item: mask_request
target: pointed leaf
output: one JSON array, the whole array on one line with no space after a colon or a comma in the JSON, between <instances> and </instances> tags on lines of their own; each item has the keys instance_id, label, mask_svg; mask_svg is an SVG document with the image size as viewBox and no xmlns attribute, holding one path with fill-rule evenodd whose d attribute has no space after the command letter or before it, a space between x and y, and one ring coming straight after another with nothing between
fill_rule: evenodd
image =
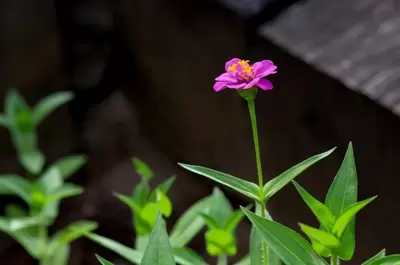
<instances>
[{"instance_id":1,"label":"pointed leaf","mask_svg":"<svg viewBox=\"0 0 400 265\"><path fill-rule=\"evenodd\" d=\"M331 154L335 149L334 148L326 152L313 156L294 166L268 182L264 186L264 193L265 199L269 199L271 197L284 187L296 177L308 168L317 162L325 158Z\"/></svg>"},{"instance_id":2,"label":"pointed leaf","mask_svg":"<svg viewBox=\"0 0 400 265\"><path fill-rule=\"evenodd\" d=\"M199 166L194 165L190 165L179 163L177 164L190 171L195 173L206 177L218 183L226 186L234 190L255 200L259 201L259 195L260 191L257 185L251 182L235 177L231 175L214 170Z\"/></svg>"},{"instance_id":3,"label":"pointed leaf","mask_svg":"<svg viewBox=\"0 0 400 265\"><path fill-rule=\"evenodd\" d=\"M94 242L95 242L105 248L114 252L122 257L127 260L135 264L137 264L141 262L142 258L142 253L133 249L130 248L118 242L108 238L98 235L94 233L89 233L84 235L86 237Z\"/></svg>"},{"instance_id":4,"label":"pointed leaf","mask_svg":"<svg viewBox=\"0 0 400 265\"><path fill-rule=\"evenodd\" d=\"M326 231L330 231L334 223L334 217L330 211L324 204L320 202L311 195L295 181L293 181L293 183L304 201L312 211L322 226Z\"/></svg>"},{"instance_id":5,"label":"pointed leaf","mask_svg":"<svg viewBox=\"0 0 400 265\"><path fill-rule=\"evenodd\" d=\"M350 142L345 157L339 170L328 192L325 202L325 204L331 212L335 218L339 218L343 213L347 207L357 202L357 189L358 185L357 176L352 144ZM342 244L340 252L340 258L344 260L350 260L354 254L355 246L355 220L352 220L341 239Z\"/></svg>"},{"instance_id":6,"label":"pointed leaf","mask_svg":"<svg viewBox=\"0 0 400 265\"><path fill-rule=\"evenodd\" d=\"M52 255L58 248L64 245L68 245L72 242L81 237L82 237L96 229L98 225L92 221L80 220L72 223L60 231L55 234L49 243L47 248L47 252Z\"/></svg>"},{"instance_id":7,"label":"pointed leaf","mask_svg":"<svg viewBox=\"0 0 400 265\"><path fill-rule=\"evenodd\" d=\"M150 237L148 246L146 250L143 255L143 258L140 264L143 265L175 265L175 262L173 250L169 241L168 235L163 221L161 213L157 214L157 219Z\"/></svg>"},{"instance_id":8,"label":"pointed leaf","mask_svg":"<svg viewBox=\"0 0 400 265\"><path fill-rule=\"evenodd\" d=\"M217 222L210 216L206 214L202 213L200 213L200 217L201 216L208 227L210 229L221 229L221 228Z\"/></svg>"},{"instance_id":9,"label":"pointed leaf","mask_svg":"<svg viewBox=\"0 0 400 265\"><path fill-rule=\"evenodd\" d=\"M257 215L244 208L242 209L250 220L256 227L268 244L286 265L327 265L327 263L316 253L308 242L294 231L273 221L268 220Z\"/></svg>"},{"instance_id":10,"label":"pointed leaf","mask_svg":"<svg viewBox=\"0 0 400 265\"><path fill-rule=\"evenodd\" d=\"M15 121L17 113L22 112L29 112L30 110L29 106L27 104L21 94L15 89L10 89L7 94L5 100L5 112L9 118L10 119Z\"/></svg>"},{"instance_id":11,"label":"pointed leaf","mask_svg":"<svg viewBox=\"0 0 400 265\"><path fill-rule=\"evenodd\" d=\"M72 156L61 158L51 165L51 168L55 167L59 170L62 177L65 181L67 179L79 170L87 161L87 157L83 155L74 155L76 156Z\"/></svg>"},{"instance_id":12,"label":"pointed leaf","mask_svg":"<svg viewBox=\"0 0 400 265\"><path fill-rule=\"evenodd\" d=\"M136 204L136 202L132 199L127 196L118 193L114 193L115 198L116 197L131 208L134 213L139 214L140 214L142 210L140 206Z\"/></svg>"},{"instance_id":13,"label":"pointed leaf","mask_svg":"<svg viewBox=\"0 0 400 265\"><path fill-rule=\"evenodd\" d=\"M54 110L63 105L69 101L73 99L73 94L70 92L58 92L46 97L39 102L33 109L33 120L35 125L37 125L41 122L54 111Z\"/></svg>"},{"instance_id":14,"label":"pointed leaf","mask_svg":"<svg viewBox=\"0 0 400 265\"><path fill-rule=\"evenodd\" d=\"M132 159L133 165L136 171L142 178L142 180L147 181L151 179L153 175L153 173L149 166L144 162L141 160L137 158L134 158Z\"/></svg>"},{"instance_id":15,"label":"pointed leaf","mask_svg":"<svg viewBox=\"0 0 400 265\"><path fill-rule=\"evenodd\" d=\"M242 220L244 217L245 216L243 211L239 210L233 212L229 218L225 226L224 230L230 233L233 233L236 229L238 225Z\"/></svg>"},{"instance_id":16,"label":"pointed leaf","mask_svg":"<svg viewBox=\"0 0 400 265\"><path fill-rule=\"evenodd\" d=\"M372 262L370 265L396 265L400 264L400 255L396 254L397 255L390 255L379 259Z\"/></svg>"},{"instance_id":17,"label":"pointed leaf","mask_svg":"<svg viewBox=\"0 0 400 265\"><path fill-rule=\"evenodd\" d=\"M114 264L108 261L96 254L97 261L98 260L101 264L102 265L114 265Z\"/></svg>"},{"instance_id":18,"label":"pointed leaf","mask_svg":"<svg viewBox=\"0 0 400 265\"><path fill-rule=\"evenodd\" d=\"M171 177L167 179L157 186L153 191L150 196L150 201L155 201L156 197L156 192L157 190L161 190L164 194L167 194L172 186L176 179L176 176L171 176Z\"/></svg>"},{"instance_id":19,"label":"pointed leaf","mask_svg":"<svg viewBox=\"0 0 400 265\"><path fill-rule=\"evenodd\" d=\"M29 228L17 230L15 231L10 231L9 227L9 223L7 219L2 217L0 217L0 231L4 232L10 236L22 246L32 257L37 258L39 257L41 250L41 240L37 234L33 234Z\"/></svg>"},{"instance_id":20,"label":"pointed leaf","mask_svg":"<svg viewBox=\"0 0 400 265\"><path fill-rule=\"evenodd\" d=\"M37 151L32 151L34 152L29 152L20 154L19 157L19 161L24 168L30 173L34 175L35 175L39 174L42 170L45 162L45 158L43 154L41 152Z\"/></svg>"},{"instance_id":21,"label":"pointed leaf","mask_svg":"<svg viewBox=\"0 0 400 265\"><path fill-rule=\"evenodd\" d=\"M83 192L83 187L79 186L74 184L66 183L49 194L47 199L49 203L50 202L61 200L65 198L66 198L82 194Z\"/></svg>"},{"instance_id":22,"label":"pointed leaf","mask_svg":"<svg viewBox=\"0 0 400 265\"><path fill-rule=\"evenodd\" d=\"M232 213L232 207L228 199L221 190L217 187L213 188L212 201L210 208L209 216L218 223L218 227L224 227Z\"/></svg>"},{"instance_id":23,"label":"pointed leaf","mask_svg":"<svg viewBox=\"0 0 400 265\"><path fill-rule=\"evenodd\" d=\"M141 182L134 187L133 195L132 197L134 201L138 206L142 207L146 206L145 205L149 200L149 199L148 197L150 192L150 187L147 181L148 180L142 180ZM154 190L154 198L149 201L151 201L155 202L156 200L156 194Z\"/></svg>"},{"instance_id":24,"label":"pointed leaf","mask_svg":"<svg viewBox=\"0 0 400 265\"><path fill-rule=\"evenodd\" d=\"M15 175L9 175L5 176L0 176L0 194L5 195L17 195L27 203L30 204L31 201L32 185L29 181L19 176Z\"/></svg>"},{"instance_id":25,"label":"pointed leaf","mask_svg":"<svg viewBox=\"0 0 400 265\"><path fill-rule=\"evenodd\" d=\"M185 211L175 223L171 231L170 236L171 246L178 248L186 246L192 239L194 236L200 232L204 225L204 221L200 215L202 213L208 213L210 208L210 204L212 201L212 197L207 197L198 201Z\"/></svg>"},{"instance_id":26,"label":"pointed leaf","mask_svg":"<svg viewBox=\"0 0 400 265\"><path fill-rule=\"evenodd\" d=\"M207 265L207 264L201 256L191 249L187 248L174 248L175 261L179 264L184 265Z\"/></svg>"},{"instance_id":27,"label":"pointed leaf","mask_svg":"<svg viewBox=\"0 0 400 265\"><path fill-rule=\"evenodd\" d=\"M337 237L341 238L346 228L350 222L358 212L375 199L378 196L374 196L374 197L358 202L348 207L344 212L336 221L332 229L332 231Z\"/></svg>"},{"instance_id":28,"label":"pointed leaf","mask_svg":"<svg viewBox=\"0 0 400 265\"><path fill-rule=\"evenodd\" d=\"M168 217L171 215L172 211L172 204L168 197L167 197L163 191L157 189L156 192L156 201L158 208L162 214L166 217Z\"/></svg>"},{"instance_id":29,"label":"pointed leaf","mask_svg":"<svg viewBox=\"0 0 400 265\"><path fill-rule=\"evenodd\" d=\"M301 230L311 239L316 241L320 244L330 249L337 248L340 244L340 242L338 238L337 238L333 235L321 230L302 224L300 224Z\"/></svg>"},{"instance_id":30,"label":"pointed leaf","mask_svg":"<svg viewBox=\"0 0 400 265\"><path fill-rule=\"evenodd\" d=\"M374 262L384 257L385 257L386 253L386 249L382 249L382 250L372 257L363 263L361 264L364 265L370 265Z\"/></svg>"}]
</instances>

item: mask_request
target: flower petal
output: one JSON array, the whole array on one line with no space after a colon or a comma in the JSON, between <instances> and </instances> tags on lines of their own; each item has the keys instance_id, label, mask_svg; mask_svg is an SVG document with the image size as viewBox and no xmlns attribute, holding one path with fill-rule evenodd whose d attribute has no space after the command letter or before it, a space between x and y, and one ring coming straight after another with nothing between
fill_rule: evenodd
<instances>
[{"instance_id":1,"label":"flower petal","mask_svg":"<svg viewBox=\"0 0 400 265\"><path fill-rule=\"evenodd\" d=\"M253 69L255 76L261 78L267 76L271 74L275 74L276 72L277 66L273 64L273 62L269 60L263 60L265 61L258 62L253 65Z\"/></svg>"},{"instance_id":2,"label":"flower petal","mask_svg":"<svg viewBox=\"0 0 400 265\"><path fill-rule=\"evenodd\" d=\"M236 77L229 73L224 73L222 74L215 79L216 81L220 82L233 83L237 83L238 81L238 79Z\"/></svg>"},{"instance_id":3,"label":"flower petal","mask_svg":"<svg viewBox=\"0 0 400 265\"><path fill-rule=\"evenodd\" d=\"M213 85L215 86L213 87L215 92L218 92L222 90L227 87L227 83L225 82L217 82Z\"/></svg>"},{"instance_id":4,"label":"flower petal","mask_svg":"<svg viewBox=\"0 0 400 265\"><path fill-rule=\"evenodd\" d=\"M271 90L273 87L273 85L269 80L265 79L260 79L256 85L257 86L263 90Z\"/></svg>"},{"instance_id":5,"label":"flower petal","mask_svg":"<svg viewBox=\"0 0 400 265\"><path fill-rule=\"evenodd\" d=\"M225 85L229 88L237 89L244 88L246 85L246 83L229 83Z\"/></svg>"},{"instance_id":6,"label":"flower petal","mask_svg":"<svg viewBox=\"0 0 400 265\"><path fill-rule=\"evenodd\" d=\"M259 82L260 78L256 78L254 79L250 82L246 84L244 88L247 89L254 87L258 82Z\"/></svg>"},{"instance_id":7,"label":"flower petal","mask_svg":"<svg viewBox=\"0 0 400 265\"><path fill-rule=\"evenodd\" d=\"M236 62L242 61L238 58L234 58L232 59L227 62L226 61L225 67L225 69L228 73L228 68L233 64L238 63Z\"/></svg>"}]
</instances>

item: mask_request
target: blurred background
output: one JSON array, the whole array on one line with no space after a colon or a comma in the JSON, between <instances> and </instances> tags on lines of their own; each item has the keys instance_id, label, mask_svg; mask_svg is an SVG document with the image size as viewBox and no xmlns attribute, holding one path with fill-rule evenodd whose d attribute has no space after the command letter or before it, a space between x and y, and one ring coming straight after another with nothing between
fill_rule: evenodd
<instances>
[{"instance_id":1,"label":"blurred background","mask_svg":"<svg viewBox=\"0 0 400 265\"><path fill-rule=\"evenodd\" d=\"M39 144L50 163L60 156L78 153L88 154L88 164L73 177L72 181L85 187L84 195L65 200L54 230L80 217L99 221L98 233L129 245L134 241L130 210L112 196L112 192L130 193L134 184L139 180L132 167L130 158L135 155L148 163L156 174L154 184L175 173L179 178L169 194L175 206L170 224L195 201L211 193L214 183L178 168L177 162L203 165L252 180L256 179L250 123L245 103L232 90L214 94L212 88L214 77L223 72L224 63L234 57L256 60L271 59L278 67L278 74L273 76L274 90L258 94L257 107L263 165L266 178L271 178L293 165L313 155L338 146L333 155L314 166L299 177L298 181L319 199L323 199L339 167L348 143L353 141L359 179L359 198L363 199L378 194L379 198L358 215L356 256L351 264L358 264L386 246L388 253L400 252L399 178L400 144L400 2L393 0L301 0L213 0L193 1L171 0L45 0L40 1L2 0L0 4L0 94L2 100L11 87L19 90L31 106L54 91L72 90L76 96L74 100L54 113L39 128ZM296 229L299 222L316 225L316 221L295 190L290 185L269 202L270 210L277 221ZM117 264L127 264L115 255L82 238L73 244L71 265L96 264L94 253L100 254ZM0 264L36 264L17 243L2 233L0 239ZM0 129L0 174L21 172L8 132ZM239 230L239 257L247 253L249 224L244 222ZM246 205L249 200L229 190L224 190L234 205ZM200 235L191 246L204 255L204 243ZM14 199L2 196L0 202L2 206Z\"/></svg>"}]
</instances>

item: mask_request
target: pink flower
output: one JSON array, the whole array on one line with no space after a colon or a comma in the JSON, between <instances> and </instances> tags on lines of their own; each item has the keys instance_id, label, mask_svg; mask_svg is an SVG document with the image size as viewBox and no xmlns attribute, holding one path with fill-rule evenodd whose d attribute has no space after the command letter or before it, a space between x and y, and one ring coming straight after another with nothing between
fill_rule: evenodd
<instances>
[{"instance_id":1,"label":"pink flower","mask_svg":"<svg viewBox=\"0 0 400 265\"><path fill-rule=\"evenodd\" d=\"M226 63L225 68L226 72L222 74L215 79L214 90L218 92L226 88L237 89L248 89L256 86L264 90L269 90L273 88L272 83L268 80L263 78L269 75L276 73L277 66L274 65L272 61L268 60L263 60L263 61L254 63L252 66L248 61L235 58Z\"/></svg>"}]
</instances>

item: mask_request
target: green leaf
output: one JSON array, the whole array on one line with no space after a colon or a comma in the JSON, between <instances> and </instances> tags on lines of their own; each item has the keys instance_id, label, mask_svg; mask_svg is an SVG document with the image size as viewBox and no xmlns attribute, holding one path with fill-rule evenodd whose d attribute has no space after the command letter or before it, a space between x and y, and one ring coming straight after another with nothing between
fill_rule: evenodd
<instances>
[{"instance_id":1,"label":"green leaf","mask_svg":"<svg viewBox=\"0 0 400 265\"><path fill-rule=\"evenodd\" d=\"M159 210L158 206L156 204L152 203L148 203L142 210L140 214L140 218L144 220L148 223L150 228L152 228L155 223L157 219L157 214Z\"/></svg>"},{"instance_id":2,"label":"green leaf","mask_svg":"<svg viewBox=\"0 0 400 265\"><path fill-rule=\"evenodd\" d=\"M157 214L157 219L150 237L148 246L145 252L144 252L142 260L140 264L143 265L175 265L175 262L173 250L169 241L168 235L163 221L161 213Z\"/></svg>"},{"instance_id":3,"label":"green leaf","mask_svg":"<svg viewBox=\"0 0 400 265\"><path fill-rule=\"evenodd\" d=\"M329 249L337 248L340 244L340 242L338 238L331 234L321 230L302 224L300 224L301 230L311 239L316 241L320 244Z\"/></svg>"},{"instance_id":4,"label":"green leaf","mask_svg":"<svg viewBox=\"0 0 400 265\"><path fill-rule=\"evenodd\" d=\"M251 265L251 259L249 255L247 255L240 260L233 265ZM276 264L272 264L270 265L274 265Z\"/></svg>"},{"instance_id":5,"label":"green leaf","mask_svg":"<svg viewBox=\"0 0 400 265\"><path fill-rule=\"evenodd\" d=\"M15 175L8 175L6 176L0 176L0 194L3 195L16 195L22 199L27 203L30 204L31 201L32 185L29 181L19 176Z\"/></svg>"},{"instance_id":6,"label":"green leaf","mask_svg":"<svg viewBox=\"0 0 400 265\"><path fill-rule=\"evenodd\" d=\"M174 248L173 250L175 258L175 260L178 264L185 265L207 265L207 264L201 256L191 249L187 248Z\"/></svg>"},{"instance_id":7,"label":"green leaf","mask_svg":"<svg viewBox=\"0 0 400 265\"><path fill-rule=\"evenodd\" d=\"M98 261L103 265L112 265L114 264L108 261L96 254L97 255L95 255Z\"/></svg>"},{"instance_id":8,"label":"green leaf","mask_svg":"<svg viewBox=\"0 0 400 265\"><path fill-rule=\"evenodd\" d=\"M133 199L126 196L118 193L114 193L114 197L115 196L124 203L130 207L133 213L134 217L134 227L136 232L138 236L146 236L151 232L152 226L153 225L148 222L149 221L142 218L142 212L143 210ZM153 209L153 216L152 220L155 221L154 212L156 213L157 211L157 207L155 210ZM153 208L155 208L153 206L149 206ZM145 215L147 214L149 213L145 213ZM150 210L145 210L148 211Z\"/></svg>"},{"instance_id":9,"label":"green leaf","mask_svg":"<svg viewBox=\"0 0 400 265\"><path fill-rule=\"evenodd\" d=\"M83 155L74 155L76 156L71 156L62 158L53 163L50 168L54 168L55 167L59 170L62 177L65 181L67 179L79 170L87 161L87 157Z\"/></svg>"},{"instance_id":10,"label":"green leaf","mask_svg":"<svg viewBox=\"0 0 400 265\"><path fill-rule=\"evenodd\" d=\"M357 202L357 189L358 185L355 162L353 151L352 144L350 143L341 166L328 192L325 202L325 204L331 212L335 218L339 218L343 213L347 207ZM344 260L350 260L354 254L355 246L355 220L352 220L341 239L342 245L340 251L340 258Z\"/></svg>"},{"instance_id":11,"label":"green leaf","mask_svg":"<svg viewBox=\"0 0 400 265\"><path fill-rule=\"evenodd\" d=\"M357 213L376 198L378 196L374 196L374 197L355 203L348 207L343 213L336 221L332 229L332 231L337 237L341 238L346 228L353 219Z\"/></svg>"},{"instance_id":12,"label":"green leaf","mask_svg":"<svg viewBox=\"0 0 400 265\"><path fill-rule=\"evenodd\" d=\"M31 229L28 227L24 229L22 229L11 231L9 221L5 218L0 218L0 231L1 231L7 234L24 247L24 248L32 257L37 258L39 257L41 249L41 240L38 236L37 234L33 234Z\"/></svg>"},{"instance_id":13,"label":"green leaf","mask_svg":"<svg viewBox=\"0 0 400 265\"><path fill-rule=\"evenodd\" d=\"M75 196L83 193L83 187L74 184L66 183L60 187L51 192L48 196L47 201L47 202L51 202L56 201L69 197Z\"/></svg>"},{"instance_id":14,"label":"green leaf","mask_svg":"<svg viewBox=\"0 0 400 265\"><path fill-rule=\"evenodd\" d=\"M66 227L55 234L49 243L47 249L47 253L53 256L54 251L58 248L64 245L68 245L72 242L81 237L86 235L96 229L98 226L96 222L84 220L80 220L74 222L70 224Z\"/></svg>"},{"instance_id":15,"label":"green leaf","mask_svg":"<svg viewBox=\"0 0 400 265\"><path fill-rule=\"evenodd\" d=\"M0 114L0 127L10 128L8 127L10 127L10 123L7 117L8 116L6 116L2 114Z\"/></svg>"},{"instance_id":16,"label":"green leaf","mask_svg":"<svg viewBox=\"0 0 400 265\"><path fill-rule=\"evenodd\" d=\"M153 176L153 173L149 166L144 162L141 160L137 158L134 158L132 159L133 165L136 171L142 178L142 180L146 181L150 180Z\"/></svg>"},{"instance_id":17,"label":"green leaf","mask_svg":"<svg viewBox=\"0 0 400 265\"><path fill-rule=\"evenodd\" d=\"M149 236L136 236L135 241L135 249L141 252L144 252L146 250L149 240Z\"/></svg>"},{"instance_id":18,"label":"green leaf","mask_svg":"<svg viewBox=\"0 0 400 265\"><path fill-rule=\"evenodd\" d=\"M22 112L30 111L29 107L26 103L21 94L15 89L10 89L7 94L5 100L5 112L9 118L10 119L15 121L17 113Z\"/></svg>"},{"instance_id":19,"label":"green leaf","mask_svg":"<svg viewBox=\"0 0 400 265\"><path fill-rule=\"evenodd\" d=\"M385 257L386 253L386 251L387 250L383 249L382 250L372 257L363 263L361 264L364 265L370 265L374 262L384 257Z\"/></svg>"},{"instance_id":20,"label":"green leaf","mask_svg":"<svg viewBox=\"0 0 400 265\"><path fill-rule=\"evenodd\" d=\"M33 192L33 201L37 201L37 205L40 207L44 207L43 213L49 220L49 224L53 222L57 216L59 211L59 201L55 201L48 203L47 200L47 195L52 193L63 185L63 180L61 176L60 171L56 168L52 168L40 176L36 183L37 190Z\"/></svg>"},{"instance_id":21,"label":"green leaf","mask_svg":"<svg viewBox=\"0 0 400 265\"><path fill-rule=\"evenodd\" d=\"M28 216L30 217L10 218L8 220L8 230L9 232L13 232L26 228L34 226L37 226L43 223L44 221L43 216L31 216L33 217Z\"/></svg>"},{"instance_id":22,"label":"green leaf","mask_svg":"<svg viewBox=\"0 0 400 265\"><path fill-rule=\"evenodd\" d=\"M181 248L185 246L191 241L194 236L200 232L204 225L204 221L200 215L202 213L208 213L210 208L210 204L212 201L212 197L207 197L198 201L185 211L176 222L171 231L170 236L170 240L173 247Z\"/></svg>"},{"instance_id":23,"label":"green leaf","mask_svg":"<svg viewBox=\"0 0 400 265\"><path fill-rule=\"evenodd\" d=\"M235 231L236 229L238 224L241 222L244 217L245 216L243 211L239 210L238 210L234 212L233 212L229 218L225 226L224 230L230 233L236 232Z\"/></svg>"},{"instance_id":24,"label":"green leaf","mask_svg":"<svg viewBox=\"0 0 400 265\"><path fill-rule=\"evenodd\" d=\"M11 138L14 146L18 154L19 163L22 164L21 160L22 160L21 156L24 154L36 153L40 153L40 152L37 147L37 136L36 131L20 132L12 128L11 133Z\"/></svg>"},{"instance_id":25,"label":"green leaf","mask_svg":"<svg viewBox=\"0 0 400 265\"><path fill-rule=\"evenodd\" d=\"M394 255L390 255L379 259L372 262L370 265L396 265L400 264L400 255L396 254Z\"/></svg>"},{"instance_id":26,"label":"green leaf","mask_svg":"<svg viewBox=\"0 0 400 265\"><path fill-rule=\"evenodd\" d=\"M168 197L167 197L163 191L157 189L156 192L156 201L158 208L162 214L166 217L168 217L171 215L172 211L172 204Z\"/></svg>"},{"instance_id":27,"label":"green leaf","mask_svg":"<svg viewBox=\"0 0 400 265\"><path fill-rule=\"evenodd\" d=\"M6 204L5 213L6 217L11 218L17 218L26 217L28 214L27 210L20 206L15 204L8 204L7 206Z\"/></svg>"},{"instance_id":28,"label":"green leaf","mask_svg":"<svg viewBox=\"0 0 400 265\"><path fill-rule=\"evenodd\" d=\"M263 264L264 259L263 238L261 234L260 233L254 225L252 225L250 236L250 256L251 264ZM270 265L280 265L281 263L280 259L279 258L275 252L268 246L267 249L267 264ZM261 215L261 211L262 207L258 202L256 205L256 213L257 215ZM272 218L267 209L263 209L265 210L266 217L267 219L272 221Z\"/></svg>"},{"instance_id":29,"label":"green leaf","mask_svg":"<svg viewBox=\"0 0 400 265\"><path fill-rule=\"evenodd\" d=\"M141 182L134 187L133 195L132 197L134 201L138 206L143 207L149 201L148 197L150 192L150 188L148 182L144 180L141 181ZM154 193L154 198L149 200L155 202L156 197L155 190Z\"/></svg>"},{"instance_id":30,"label":"green leaf","mask_svg":"<svg viewBox=\"0 0 400 265\"><path fill-rule=\"evenodd\" d=\"M201 216L208 227L210 229L221 229L221 228L217 222L209 215L202 213L200 213L200 217Z\"/></svg>"},{"instance_id":31,"label":"green leaf","mask_svg":"<svg viewBox=\"0 0 400 265\"><path fill-rule=\"evenodd\" d=\"M42 170L45 162L45 158L43 154L39 151L33 151L31 152L30 152L19 154L19 161L24 168L30 173L34 175L40 174Z\"/></svg>"},{"instance_id":32,"label":"green leaf","mask_svg":"<svg viewBox=\"0 0 400 265\"><path fill-rule=\"evenodd\" d=\"M164 194L167 194L170 189L175 181L176 180L176 176L171 176L171 177L167 179L157 186L153 191L150 196L150 201L155 201L156 199L156 192L157 190L161 190Z\"/></svg>"},{"instance_id":33,"label":"green leaf","mask_svg":"<svg viewBox=\"0 0 400 265\"><path fill-rule=\"evenodd\" d=\"M69 258L70 254L70 245L66 244L66 245L59 246L57 249L56 248L50 256L48 253L44 259L41 259L40 265L68 265Z\"/></svg>"},{"instance_id":34,"label":"green leaf","mask_svg":"<svg viewBox=\"0 0 400 265\"><path fill-rule=\"evenodd\" d=\"M317 242L316 240L312 239L310 239L312 244L313 249L321 256L324 257L331 257L331 254L332 256L331 250Z\"/></svg>"},{"instance_id":35,"label":"green leaf","mask_svg":"<svg viewBox=\"0 0 400 265\"><path fill-rule=\"evenodd\" d=\"M324 204L320 202L311 195L295 181L293 181L293 183L304 201L312 211L322 226L326 231L331 231L332 227L334 223L334 217L328 208Z\"/></svg>"},{"instance_id":36,"label":"green leaf","mask_svg":"<svg viewBox=\"0 0 400 265\"><path fill-rule=\"evenodd\" d=\"M237 251L236 240L234 236L230 233L224 231L220 229L212 229L214 230L210 230L205 233L206 247L207 251L210 256L214 256L225 255L231 256L235 255Z\"/></svg>"},{"instance_id":37,"label":"green leaf","mask_svg":"<svg viewBox=\"0 0 400 265\"><path fill-rule=\"evenodd\" d=\"M73 99L73 93L71 92L58 92L46 97L39 102L33 109L33 121L36 126L40 123L56 109L69 101Z\"/></svg>"},{"instance_id":38,"label":"green leaf","mask_svg":"<svg viewBox=\"0 0 400 265\"><path fill-rule=\"evenodd\" d=\"M242 209L261 234L268 244L286 265L327 265L324 259L319 256L308 242L294 231L273 221L268 220L257 215L242 207Z\"/></svg>"},{"instance_id":39,"label":"green leaf","mask_svg":"<svg viewBox=\"0 0 400 265\"><path fill-rule=\"evenodd\" d=\"M190 165L179 163L177 164L190 171L208 178L216 182L226 186L257 201L259 200L259 196L260 192L258 186L251 182L235 177L231 175L214 170L199 166L194 165Z\"/></svg>"},{"instance_id":40,"label":"green leaf","mask_svg":"<svg viewBox=\"0 0 400 265\"><path fill-rule=\"evenodd\" d=\"M331 154L335 149L334 148L326 152L313 156L294 166L284 172L278 176L274 178L265 184L263 190L266 201L270 198L295 178L308 168L317 162L325 158Z\"/></svg>"},{"instance_id":41,"label":"green leaf","mask_svg":"<svg viewBox=\"0 0 400 265\"><path fill-rule=\"evenodd\" d=\"M217 187L213 188L212 200L210 208L209 216L218 223L218 227L222 227L221 228L225 227L225 226L229 219L232 213L232 207L229 201L221 190Z\"/></svg>"},{"instance_id":42,"label":"green leaf","mask_svg":"<svg viewBox=\"0 0 400 265\"><path fill-rule=\"evenodd\" d=\"M89 233L84 235L86 237L94 242L95 242L103 247L112 251L129 261L136 264L140 263L142 259L142 253L133 249L130 248L118 242L108 238L98 235L94 233Z\"/></svg>"}]
</instances>

